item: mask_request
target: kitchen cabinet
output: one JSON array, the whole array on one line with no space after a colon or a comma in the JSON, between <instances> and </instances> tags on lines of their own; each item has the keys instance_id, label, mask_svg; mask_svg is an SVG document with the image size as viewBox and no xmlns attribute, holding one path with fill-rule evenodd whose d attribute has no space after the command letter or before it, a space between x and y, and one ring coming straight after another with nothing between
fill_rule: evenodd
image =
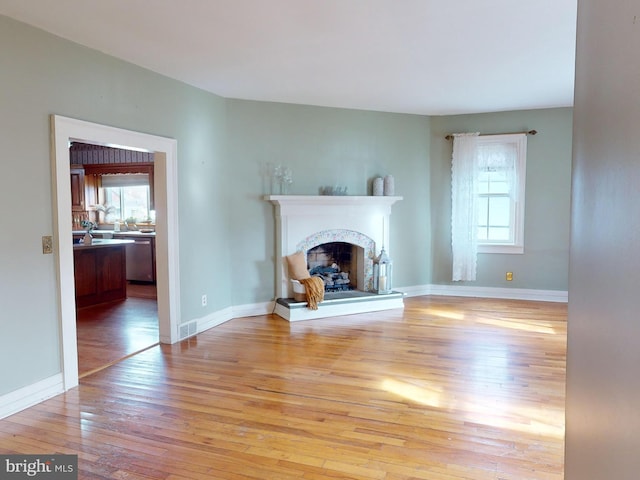
<instances>
[{"instance_id":1,"label":"kitchen cabinet","mask_svg":"<svg viewBox=\"0 0 640 480\"><path fill-rule=\"evenodd\" d=\"M85 205L85 173L84 168L80 165L71 165L71 197L72 211L84 212L86 210Z\"/></svg>"},{"instance_id":2,"label":"kitchen cabinet","mask_svg":"<svg viewBox=\"0 0 640 480\"><path fill-rule=\"evenodd\" d=\"M126 299L126 245L133 242L118 240L96 240L93 245L74 245L74 269L76 301L76 307L79 308L101 303Z\"/></svg>"}]
</instances>

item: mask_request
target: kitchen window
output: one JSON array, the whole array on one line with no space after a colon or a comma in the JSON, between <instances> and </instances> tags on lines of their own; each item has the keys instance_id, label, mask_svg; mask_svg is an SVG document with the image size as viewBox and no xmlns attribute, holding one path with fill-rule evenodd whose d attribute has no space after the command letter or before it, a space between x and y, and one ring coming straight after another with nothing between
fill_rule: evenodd
<instances>
[{"instance_id":1,"label":"kitchen window","mask_svg":"<svg viewBox=\"0 0 640 480\"><path fill-rule=\"evenodd\" d=\"M124 221L129 220L136 222L150 221L155 222L155 213L151 207L151 192L148 174L113 174L111 175L102 175L101 180L101 190L100 195L103 204L110 207L104 221L108 223L118 220Z\"/></svg>"}]
</instances>

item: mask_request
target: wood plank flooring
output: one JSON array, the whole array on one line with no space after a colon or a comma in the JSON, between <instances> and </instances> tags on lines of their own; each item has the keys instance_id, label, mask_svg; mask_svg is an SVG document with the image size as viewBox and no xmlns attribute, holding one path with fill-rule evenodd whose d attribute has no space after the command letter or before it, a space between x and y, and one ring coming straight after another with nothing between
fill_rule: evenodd
<instances>
[{"instance_id":1,"label":"wood plank flooring","mask_svg":"<svg viewBox=\"0 0 640 480\"><path fill-rule=\"evenodd\" d=\"M290 323L272 315L235 319L179 344L157 346L82 379L80 387L0 421L0 451L7 453L78 453L80 479L244 479L527 480L559 480L563 478L566 304L441 297L406 298L404 311L398 310Z\"/></svg>"},{"instance_id":2,"label":"wood plank flooring","mask_svg":"<svg viewBox=\"0 0 640 480\"><path fill-rule=\"evenodd\" d=\"M76 318L79 376L82 377L111 365L130 355L134 354L158 343L159 337L157 310L156 285L129 284L127 288L128 300L109 303L78 309L76 313Z\"/></svg>"}]
</instances>

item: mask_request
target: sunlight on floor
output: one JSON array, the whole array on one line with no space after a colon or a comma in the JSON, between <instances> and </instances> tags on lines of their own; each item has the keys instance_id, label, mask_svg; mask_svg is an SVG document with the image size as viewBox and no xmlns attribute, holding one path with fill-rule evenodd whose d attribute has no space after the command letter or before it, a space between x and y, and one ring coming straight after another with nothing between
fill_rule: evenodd
<instances>
[{"instance_id":1,"label":"sunlight on floor","mask_svg":"<svg viewBox=\"0 0 640 480\"><path fill-rule=\"evenodd\" d=\"M507 328L520 330L528 332L548 334L556 334L555 329L547 325L537 323L528 321L526 323L515 319L511 319L505 320L501 319L479 318L476 322L483 324Z\"/></svg>"},{"instance_id":2,"label":"sunlight on floor","mask_svg":"<svg viewBox=\"0 0 640 480\"><path fill-rule=\"evenodd\" d=\"M456 320L464 320L466 316L462 313L458 312L453 312L441 309L431 308L424 308L419 310L420 312L431 316Z\"/></svg>"},{"instance_id":3,"label":"sunlight on floor","mask_svg":"<svg viewBox=\"0 0 640 480\"><path fill-rule=\"evenodd\" d=\"M559 439L564 438L564 410L539 407L513 405L509 399L499 398L489 395L474 395L473 397L459 398L448 396L442 387L431 386L427 387L415 385L392 379L384 379L381 384L382 389L412 402L426 406L445 409L449 411L457 410L461 412L465 421L493 427Z\"/></svg>"},{"instance_id":4,"label":"sunlight on floor","mask_svg":"<svg viewBox=\"0 0 640 480\"><path fill-rule=\"evenodd\" d=\"M441 407L440 400L442 389L422 387L391 379L385 379L382 383L382 389L386 391L412 401L418 403L428 406L439 408Z\"/></svg>"},{"instance_id":5,"label":"sunlight on floor","mask_svg":"<svg viewBox=\"0 0 640 480\"><path fill-rule=\"evenodd\" d=\"M542 407L520 406L512 404L509 400L501 399L485 395L479 395L472 398L462 398L448 397L441 387L423 387L392 379L384 379L381 384L382 389L412 402L431 407L442 408L451 411L456 410L461 412L465 421L493 427L559 439L564 438L564 411Z\"/></svg>"}]
</instances>

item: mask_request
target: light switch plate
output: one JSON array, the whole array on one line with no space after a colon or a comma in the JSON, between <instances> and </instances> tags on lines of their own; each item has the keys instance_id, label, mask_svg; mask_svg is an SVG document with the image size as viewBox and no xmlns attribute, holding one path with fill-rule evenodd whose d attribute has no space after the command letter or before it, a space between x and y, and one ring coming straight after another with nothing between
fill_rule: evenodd
<instances>
[{"instance_id":1,"label":"light switch plate","mask_svg":"<svg viewBox=\"0 0 640 480\"><path fill-rule=\"evenodd\" d=\"M42 248L43 254L52 254L53 252L52 240L52 236L43 236L42 239Z\"/></svg>"}]
</instances>

